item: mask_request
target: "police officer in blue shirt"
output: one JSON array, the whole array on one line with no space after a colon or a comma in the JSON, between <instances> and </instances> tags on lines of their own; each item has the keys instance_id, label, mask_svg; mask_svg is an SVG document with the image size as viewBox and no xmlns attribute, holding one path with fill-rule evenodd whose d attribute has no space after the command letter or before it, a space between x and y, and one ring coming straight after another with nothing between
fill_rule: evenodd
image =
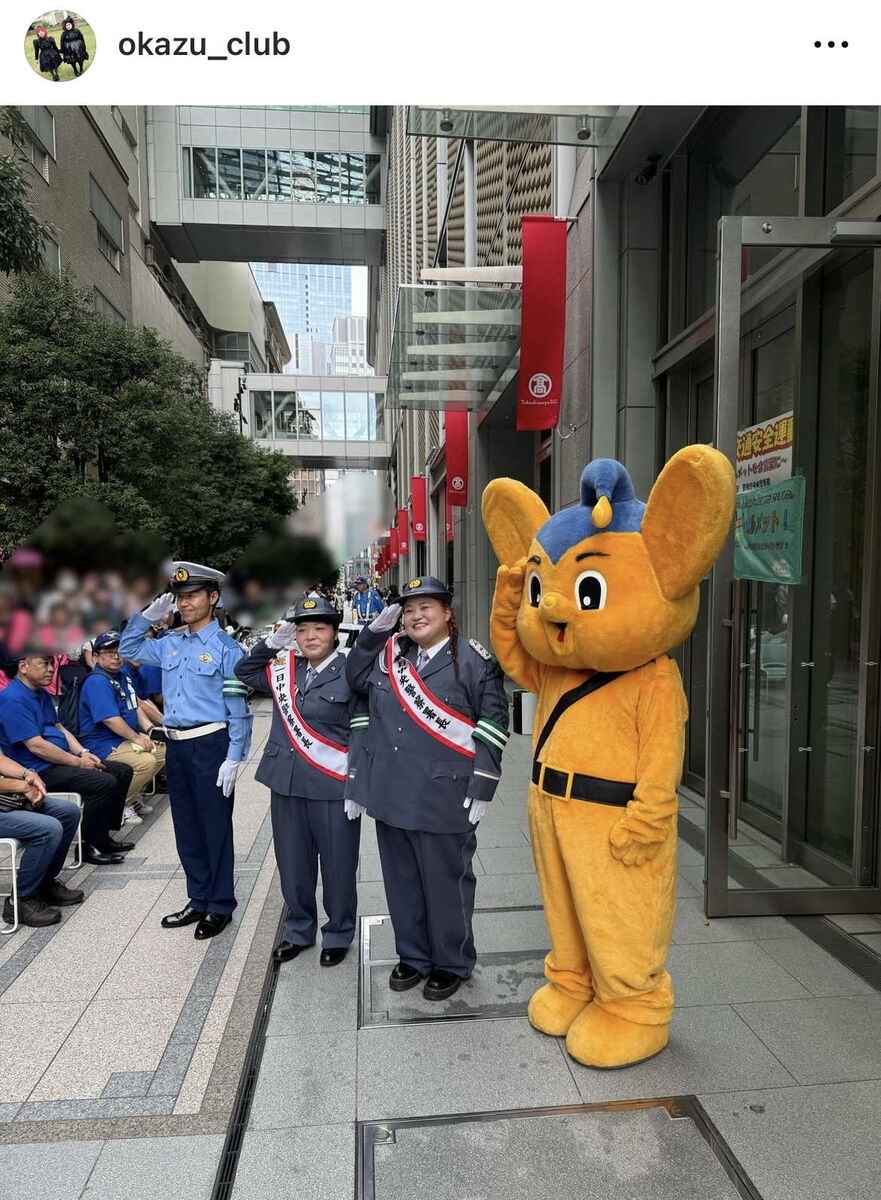
<instances>
[{"instance_id":1,"label":"police officer in blue shirt","mask_svg":"<svg viewBox=\"0 0 881 1200\"><path fill-rule=\"evenodd\" d=\"M185 908L161 919L164 928L176 928L196 922L196 939L214 937L230 923L235 904L233 871L234 861L232 815L236 774L249 753L252 719L247 707L245 686L233 672L243 653L242 648L220 628L214 615L224 574L212 568L188 562L175 562L169 590L129 620L119 647L125 658L162 666L166 747L166 775L179 857L186 873L189 900ZM149 626L172 611L176 601L183 621L183 628L157 641L146 637Z\"/></svg>"},{"instance_id":2,"label":"police officer in blue shirt","mask_svg":"<svg viewBox=\"0 0 881 1200\"><path fill-rule=\"evenodd\" d=\"M317 928L316 887L320 860L323 904L329 920L322 926L321 966L333 966L342 961L355 933L357 901L356 876L360 835L360 811L345 798L349 758L355 754L368 719L345 678L345 660L337 651L341 614L327 599L306 596L296 605L292 621L285 621L264 640L259 641L236 667L236 675L251 688L274 699L272 727L255 779L271 788L271 810L276 859L287 909L282 939L273 952L276 962L288 961L315 943ZM296 657L292 648L295 640L300 652Z\"/></svg>"},{"instance_id":3,"label":"police officer in blue shirt","mask_svg":"<svg viewBox=\"0 0 881 1200\"><path fill-rule=\"evenodd\" d=\"M450 590L436 578L426 576L410 581L402 590L401 605L392 604L361 632L346 661L346 674L354 690L369 693L369 737L350 771L350 794L375 820L384 883L400 961L390 974L391 990L404 991L428 977L422 995L439 1001L453 994L471 974L476 961L472 925L476 883L471 864L476 847L475 828L499 784L501 752L508 739L508 708L500 665L481 645L459 637ZM389 638L403 609L404 633Z\"/></svg>"},{"instance_id":4,"label":"police officer in blue shirt","mask_svg":"<svg viewBox=\"0 0 881 1200\"><path fill-rule=\"evenodd\" d=\"M355 581L356 588L353 598L353 611L359 624L363 626L367 624L385 608L381 597L376 589L369 586L366 577L360 576Z\"/></svg>"}]
</instances>

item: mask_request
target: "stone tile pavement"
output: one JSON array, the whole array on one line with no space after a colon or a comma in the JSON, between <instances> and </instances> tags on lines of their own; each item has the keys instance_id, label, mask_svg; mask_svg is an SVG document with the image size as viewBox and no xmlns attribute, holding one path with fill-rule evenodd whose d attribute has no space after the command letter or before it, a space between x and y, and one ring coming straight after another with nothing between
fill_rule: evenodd
<instances>
[{"instance_id":1,"label":"stone tile pavement","mask_svg":"<svg viewBox=\"0 0 881 1200\"><path fill-rule=\"evenodd\" d=\"M657 1101L693 1096L763 1200L877 1196L877 1114L881 1100L881 995L782 917L707 920L702 914L700 854L681 841L679 902L669 963L678 995L669 1049L651 1061L624 1071L594 1072L568 1059L562 1042L535 1033L525 1019L525 1003L540 976L548 938L530 860L525 813L528 739L512 736L499 795L478 830L476 939L481 960L472 980L444 1005L389 991L385 978L395 958L372 825L365 821L359 876L361 937L341 967L319 969L317 947L280 967L232 1187L213 1189L281 910L268 819L268 793L252 779L268 724L268 708L258 706L251 764L236 792L237 910L232 936L196 944L189 931L163 932L157 920L185 900L165 800L134 834L139 843L123 867L85 868L75 874L88 899L50 930L24 930L0 942L0 1196L5 1200L193 1198L352 1197L359 1177L383 1197L463 1196L607 1195L609 1185L706 1200L739 1195L691 1120L675 1120ZM854 938L881 937L878 918L836 918ZM637 1105L610 1114L605 1105Z\"/></svg>"}]
</instances>

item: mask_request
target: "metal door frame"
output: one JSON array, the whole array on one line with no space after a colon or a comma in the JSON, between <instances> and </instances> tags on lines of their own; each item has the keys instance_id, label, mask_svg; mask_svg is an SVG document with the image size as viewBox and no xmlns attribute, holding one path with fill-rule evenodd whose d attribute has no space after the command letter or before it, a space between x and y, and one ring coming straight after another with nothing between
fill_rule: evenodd
<instances>
[{"instance_id":1,"label":"metal door frame","mask_svg":"<svg viewBox=\"0 0 881 1200\"><path fill-rule=\"evenodd\" d=\"M709 594L705 877L704 900L708 916L869 912L881 910L881 886L862 887L748 890L728 888L728 842L739 771L735 720L739 672L732 671L734 611L733 540L730 536L711 574ZM742 248L763 246L796 251L785 256L778 271L770 263L753 285L753 291L769 298L788 284L793 284L835 250L845 247L873 248L875 281L881 270L881 222L805 217L723 216L718 224L715 326L715 384L714 445L731 454L736 444L740 391L742 286ZM864 746L868 738L876 742L878 717L877 680L878 664L868 662L870 647L878 644L878 603L863 622L859 689L864 755L857 772L857 805L862 811L874 778L876 753ZM881 473L870 454L867 490L865 579L879 580L879 515L873 511ZM870 350L869 446L877 445L879 414L879 288L873 287L872 340ZM875 846L875 879L881 881L881 847Z\"/></svg>"}]
</instances>

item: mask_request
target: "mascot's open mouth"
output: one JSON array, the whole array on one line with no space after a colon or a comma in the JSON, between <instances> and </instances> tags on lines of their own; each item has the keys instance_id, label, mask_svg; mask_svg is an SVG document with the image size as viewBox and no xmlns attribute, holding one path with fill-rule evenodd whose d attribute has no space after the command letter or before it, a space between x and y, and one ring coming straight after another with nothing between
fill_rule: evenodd
<instances>
[{"instance_id":1,"label":"mascot's open mouth","mask_svg":"<svg viewBox=\"0 0 881 1200\"><path fill-rule=\"evenodd\" d=\"M564 641L565 633L567 627L566 623L554 623L558 631L557 640L560 644Z\"/></svg>"}]
</instances>

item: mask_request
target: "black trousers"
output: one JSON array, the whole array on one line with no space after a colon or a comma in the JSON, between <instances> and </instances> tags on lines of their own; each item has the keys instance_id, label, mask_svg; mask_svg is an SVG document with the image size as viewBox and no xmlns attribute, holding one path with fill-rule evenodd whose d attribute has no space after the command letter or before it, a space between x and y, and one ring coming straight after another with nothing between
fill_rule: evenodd
<instances>
[{"instance_id":1,"label":"black trousers","mask_svg":"<svg viewBox=\"0 0 881 1200\"><path fill-rule=\"evenodd\" d=\"M80 794L83 806L82 833L84 843L102 849L113 844L109 830L121 828L126 795L133 776L132 767L120 762L106 761L103 770L70 767L63 765L51 765L38 772L48 792L75 792Z\"/></svg>"}]
</instances>

